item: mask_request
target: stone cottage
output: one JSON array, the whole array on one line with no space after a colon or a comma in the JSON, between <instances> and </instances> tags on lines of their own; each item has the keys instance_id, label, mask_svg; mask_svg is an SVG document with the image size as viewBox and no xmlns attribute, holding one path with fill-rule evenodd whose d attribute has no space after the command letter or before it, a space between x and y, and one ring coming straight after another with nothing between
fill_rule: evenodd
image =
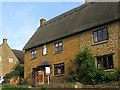
<instances>
[{"instance_id":1,"label":"stone cottage","mask_svg":"<svg viewBox=\"0 0 120 90\"><path fill-rule=\"evenodd\" d=\"M68 67L72 67L74 68L73 62L77 53L83 50L86 46L90 48L92 52L96 59L95 64L98 69L103 69L107 71L112 71L120 69L120 2L111 2L113 3L107 2L108 3L102 2L90 2L82 5L78 7L64 13L47 21L45 19L41 19L40 21L40 25L34 34L26 44L24 48L25 52L25 70L24 75L28 80L30 82L34 81L36 84L40 84L47 83L48 81L45 69L45 67L50 67L50 83L54 82L64 82L65 79L64 79L68 71Z\"/></svg>"},{"instance_id":2,"label":"stone cottage","mask_svg":"<svg viewBox=\"0 0 120 90\"><path fill-rule=\"evenodd\" d=\"M10 47L9 46L7 42L7 39L3 39L3 42L0 46L0 76L4 76L14 70L17 65L19 64L19 60L17 58L14 54Z\"/></svg>"}]
</instances>

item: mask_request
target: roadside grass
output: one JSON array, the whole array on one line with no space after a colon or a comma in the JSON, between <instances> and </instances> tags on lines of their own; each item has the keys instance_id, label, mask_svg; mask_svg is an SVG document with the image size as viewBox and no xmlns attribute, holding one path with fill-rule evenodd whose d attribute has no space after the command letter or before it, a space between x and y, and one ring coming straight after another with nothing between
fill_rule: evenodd
<instances>
[{"instance_id":1,"label":"roadside grass","mask_svg":"<svg viewBox=\"0 0 120 90\"><path fill-rule=\"evenodd\" d=\"M4 84L0 86L1 88L2 86L2 90L29 90L28 86L24 85L14 85Z\"/></svg>"},{"instance_id":2,"label":"roadside grass","mask_svg":"<svg viewBox=\"0 0 120 90\"><path fill-rule=\"evenodd\" d=\"M30 87L26 85L15 85L3 84L4 85L0 85L0 90L47 90L45 89L47 88L42 85L41 87L36 87L38 88L34 87Z\"/></svg>"},{"instance_id":3,"label":"roadside grass","mask_svg":"<svg viewBox=\"0 0 120 90\"><path fill-rule=\"evenodd\" d=\"M100 83L96 85L85 85L78 82L74 83L76 82L68 83L70 82L66 83L68 82L64 83L55 83L57 84L53 83L48 84L50 85L46 84L36 87L32 87L25 85L12 85L6 84L0 85L0 88L3 88L1 89L0 90L50 90L55 89L53 90L57 89L56 90L61 88L65 90L67 89L65 88L71 89L69 88L74 88L72 89L77 88L75 87L76 85L78 89L79 88L84 89L91 88L92 89L99 88L97 89L104 88L120 88L120 81L112 81L114 82L105 83L101 83L100 85Z\"/></svg>"}]
</instances>

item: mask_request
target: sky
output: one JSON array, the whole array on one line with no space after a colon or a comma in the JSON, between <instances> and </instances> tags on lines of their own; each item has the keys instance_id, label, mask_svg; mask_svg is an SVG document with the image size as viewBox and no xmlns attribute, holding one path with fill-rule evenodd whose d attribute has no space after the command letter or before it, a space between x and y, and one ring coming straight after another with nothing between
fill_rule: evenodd
<instances>
[{"instance_id":1,"label":"sky","mask_svg":"<svg viewBox=\"0 0 120 90\"><path fill-rule=\"evenodd\" d=\"M1 33L0 34L0 44L2 44L3 37L8 39L8 43L10 47L10 48L20 50L22 50L25 45L31 37L35 32L39 26L40 24L40 20L41 18L45 18L47 21L69 10L79 6L85 2L83 0L80 2L1 2L0 5L0 10L2 14L0 14L0 32L3 32Z\"/></svg>"}]
</instances>

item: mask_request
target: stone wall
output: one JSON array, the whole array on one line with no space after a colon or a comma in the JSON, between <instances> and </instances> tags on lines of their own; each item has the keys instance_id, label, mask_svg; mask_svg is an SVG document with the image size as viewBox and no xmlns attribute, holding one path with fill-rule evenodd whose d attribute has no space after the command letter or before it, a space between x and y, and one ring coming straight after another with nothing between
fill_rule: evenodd
<instances>
[{"instance_id":1,"label":"stone wall","mask_svg":"<svg viewBox=\"0 0 120 90\"><path fill-rule=\"evenodd\" d=\"M119 59L119 63L118 61L119 65L119 70L120 68L120 20L118 23L118 32L119 30L118 35L118 47L119 53L118 51Z\"/></svg>"},{"instance_id":2,"label":"stone wall","mask_svg":"<svg viewBox=\"0 0 120 90\"><path fill-rule=\"evenodd\" d=\"M107 25L101 26L97 28L92 29L84 32L79 33L69 37L59 40L57 41L62 41L63 43L63 51L61 53L57 54L55 54L54 46L54 42L50 43L47 44L47 55L45 56L42 55L42 46L36 47L38 48L32 48L37 50L37 58L35 60L31 60L31 50L26 51L25 54L25 78L27 78L30 74L32 72L32 68L38 67L37 66L40 62L41 61L47 58L48 59L52 62L51 72L50 79L51 82L64 82L64 79L68 71L68 67L74 68L75 66L74 61L76 54L80 51L82 51L87 45L91 50L91 51L95 57L96 56L108 54L114 53L113 57L114 63L114 68L117 69L119 68L119 64L118 64L120 60L119 61L118 45L118 22L115 23L112 23ZM97 30L102 27L106 27L108 28L108 32L109 40L95 44L93 42L93 34L92 34L94 30ZM58 76L54 76L54 64L58 64L61 63L64 62L65 66L65 75Z\"/></svg>"}]
</instances>

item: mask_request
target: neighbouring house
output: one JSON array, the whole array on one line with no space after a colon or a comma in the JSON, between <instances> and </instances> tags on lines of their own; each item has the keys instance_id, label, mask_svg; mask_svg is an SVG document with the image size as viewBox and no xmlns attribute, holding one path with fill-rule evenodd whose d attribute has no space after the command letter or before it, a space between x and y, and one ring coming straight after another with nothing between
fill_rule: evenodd
<instances>
[{"instance_id":1,"label":"neighbouring house","mask_svg":"<svg viewBox=\"0 0 120 90\"><path fill-rule=\"evenodd\" d=\"M14 72L17 67L20 68L19 66L25 67L24 66L24 52L19 50L15 50L10 48L7 42L7 39L3 39L3 44L0 45L0 76L3 77L7 77L5 76L12 72ZM20 78L11 77L13 78L9 78L9 84L18 84L20 82ZM24 77L24 72L22 71L20 71L20 75Z\"/></svg>"},{"instance_id":2,"label":"neighbouring house","mask_svg":"<svg viewBox=\"0 0 120 90\"><path fill-rule=\"evenodd\" d=\"M83 50L86 46L91 49L91 51L95 57L96 59L95 64L98 69L103 69L107 71L112 71L120 69L120 2L90 2L82 5L78 7L64 13L48 21L47 22L44 18L40 20L40 25L37 30L24 47L25 52L25 56L24 57L25 61L24 66L25 66L24 77L28 80L31 85L34 80L34 83L39 84L43 84L48 82L47 76L45 72L45 67L50 67L50 83L63 82L64 82L68 71L68 67L70 67L74 68L75 66L73 63L75 57L78 52Z\"/></svg>"},{"instance_id":3,"label":"neighbouring house","mask_svg":"<svg viewBox=\"0 0 120 90\"><path fill-rule=\"evenodd\" d=\"M7 42L7 39L3 39L3 42L0 46L0 76L4 76L14 70L15 68L19 63L19 61L9 46Z\"/></svg>"},{"instance_id":4,"label":"neighbouring house","mask_svg":"<svg viewBox=\"0 0 120 90\"><path fill-rule=\"evenodd\" d=\"M22 84L21 81L22 83L22 79L24 79L24 52L20 50L18 50L12 49L13 52L19 61L19 63L15 70L19 72L20 73L18 78L14 77L11 78L9 82L9 83L13 85L14 83L14 85L18 84Z\"/></svg>"}]
</instances>

